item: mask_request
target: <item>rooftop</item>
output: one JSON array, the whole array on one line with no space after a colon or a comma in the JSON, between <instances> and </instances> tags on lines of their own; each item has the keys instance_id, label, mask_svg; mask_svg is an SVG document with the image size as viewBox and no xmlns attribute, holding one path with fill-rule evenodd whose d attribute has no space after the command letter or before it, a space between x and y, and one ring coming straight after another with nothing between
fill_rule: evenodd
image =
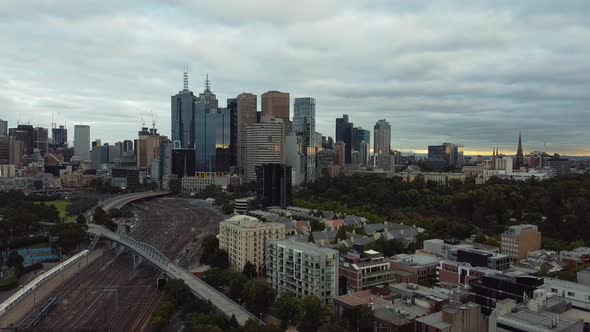
<instances>
[{"instance_id":1,"label":"rooftop","mask_svg":"<svg viewBox=\"0 0 590 332\"><path fill-rule=\"evenodd\" d=\"M284 227L284 225L277 223L272 222L268 222L264 223L257 218L245 215L235 215L221 222L232 226L237 228L244 229L267 228Z\"/></svg>"},{"instance_id":2,"label":"rooftop","mask_svg":"<svg viewBox=\"0 0 590 332\"><path fill-rule=\"evenodd\" d=\"M310 256L318 256L333 255L336 257L338 256L338 252L335 250L327 248L323 248L311 243L307 242L300 242L289 239L280 240L271 241L268 243L275 243L279 246L283 246L284 247L301 251L305 253Z\"/></svg>"},{"instance_id":3,"label":"rooftop","mask_svg":"<svg viewBox=\"0 0 590 332\"><path fill-rule=\"evenodd\" d=\"M334 298L335 301L345 304L351 307L354 307L362 305L368 305L370 302L377 303L391 304L391 300L389 300L392 296L391 292L384 290L380 293L381 292L375 292L372 290L366 290L358 292L339 296Z\"/></svg>"},{"instance_id":4,"label":"rooftop","mask_svg":"<svg viewBox=\"0 0 590 332\"><path fill-rule=\"evenodd\" d=\"M386 321L398 326L409 324L418 317L424 316L428 313L428 309L417 305L410 304L403 300L399 299L395 299L392 303L384 306L376 304L373 307L374 317L379 320Z\"/></svg>"},{"instance_id":5,"label":"rooftop","mask_svg":"<svg viewBox=\"0 0 590 332\"><path fill-rule=\"evenodd\" d=\"M577 323L577 321L554 313L544 311L542 312L535 312L527 310L520 311L511 313L498 317L498 322L506 321L513 322L515 326L523 324L526 326L530 326L535 327L539 332L547 329L554 331L564 331L573 325ZM559 317L557 321L554 318Z\"/></svg>"},{"instance_id":6,"label":"rooftop","mask_svg":"<svg viewBox=\"0 0 590 332\"><path fill-rule=\"evenodd\" d=\"M440 260L435 258L431 256L414 254L399 254L391 257L391 261L397 263L413 266L424 266L429 265L438 264Z\"/></svg>"},{"instance_id":7,"label":"rooftop","mask_svg":"<svg viewBox=\"0 0 590 332\"><path fill-rule=\"evenodd\" d=\"M551 288L548 286L555 286L578 291L590 293L590 286L579 283L553 278L544 277L544 285L546 285L546 288Z\"/></svg>"}]
</instances>

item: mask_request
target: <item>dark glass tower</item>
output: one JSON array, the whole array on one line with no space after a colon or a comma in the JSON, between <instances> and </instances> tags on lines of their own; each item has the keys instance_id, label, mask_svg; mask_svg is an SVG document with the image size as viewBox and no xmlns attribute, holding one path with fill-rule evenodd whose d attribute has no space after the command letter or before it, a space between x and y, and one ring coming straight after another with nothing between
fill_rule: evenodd
<instances>
[{"instance_id":1,"label":"dark glass tower","mask_svg":"<svg viewBox=\"0 0 590 332\"><path fill-rule=\"evenodd\" d=\"M177 94L171 97L171 136L174 148L194 148L195 144L195 135L194 131L195 119L195 106L196 98L193 93L188 88L188 73L184 72L184 89Z\"/></svg>"}]
</instances>

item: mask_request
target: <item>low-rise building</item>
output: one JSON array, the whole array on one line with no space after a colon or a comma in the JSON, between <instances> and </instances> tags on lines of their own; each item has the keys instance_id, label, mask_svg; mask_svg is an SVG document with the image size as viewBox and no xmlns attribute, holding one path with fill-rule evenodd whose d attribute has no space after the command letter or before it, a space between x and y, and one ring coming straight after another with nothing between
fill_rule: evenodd
<instances>
[{"instance_id":1,"label":"low-rise building","mask_svg":"<svg viewBox=\"0 0 590 332\"><path fill-rule=\"evenodd\" d=\"M483 314L489 315L494 309L498 301L506 299L512 299L521 304L526 298L532 298L535 290L543 285L543 278L526 275L514 276L505 274L483 275L476 281L471 283L470 291L470 301L474 302L481 305Z\"/></svg>"},{"instance_id":2,"label":"low-rise building","mask_svg":"<svg viewBox=\"0 0 590 332\"><path fill-rule=\"evenodd\" d=\"M266 267L267 279L272 287L276 290L279 295L287 292L291 292L301 299L313 294L319 298L324 305L332 305L332 299L338 295L338 278L339 274L338 263L339 253L335 250L318 247L316 244L288 240L269 241L266 247Z\"/></svg>"},{"instance_id":3,"label":"low-rise building","mask_svg":"<svg viewBox=\"0 0 590 332\"><path fill-rule=\"evenodd\" d=\"M242 271L246 263L249 262L254 265L259 273L263 272L265 253L266 253L265 246L268 241L273 240L284 239L285 235L285 228L282 224L270 222L262 222L256 218L244 215L236 215L219 223L219 248L227 251L231 268L236 271Z\"/></svg>"},{"instance_id":4,"label":"low-rise building","mask_svg":"<svg viewBox=\"0 0 590 332\"><path fill-rule=\"evenodd\" d=\"M583 332L583 321L570 319L562 315L547 311L542 310L534 311L527 307L516 305L515 300L507 298L497 302L496 307L490 316L488 322L488 331L492 332L501 331L543 332Z\"/></svg>"},{"instance_id":5,"label":"low-rise building","mask_svg":"<svg viewBox=\"0 0 590 332\"><path fill-rule=\"evenodd\" d=\"M507 255L494 253L489 251L470 248L466 248L462 249L456 249L456 258L455 260L459 262L464 262L468 263L472 266L477 267L485 267L496 270L501 271L505 271L509 269L511 265L511 259ZM452 258L455 254L453 253L451 254ZM455 249L451 251L455 251Z\"/></svg>"},{"instance_id":6,"label":"low-rise building","mask_svg":"<svg viewBox=\"0 0 590 332\"><path fill-rule=\"evenodd\" d=\"M448 260L444 260L439 263L436 270L438 281L442 283L446 283L462 285L469 285L474 281L479 279L482 275L488 275L497 274L501 271L484 267L475 267L468 263Z\"/></svg>"},{"instance_id":7,"label":"low-rise building","mask_svg":"<svg viewBox=\"0 0 590 332\"><path fill-rule=\"evenodd\" d=\"M469 302L471 303L456 305L445 308L441 311L434 313L424 317L417 318L415 322L415 331L424 332L467 332L486 331L487 327L486 317L481 312L481 307L477 304Z\"/></svg>"},{"instance_id":8,"label":"low-rise building","mask_svg":"<svg viewBox=\"0 0 590 332\"><path fill-rule=\"evenodd\" d=\"M562 263L566 265L572 265L574 266L590 262L590 247L580 247L570 251L559 251L559 258Z\"/></svg>"},{"instance_id":9,"label":"low-rise building","mask_svg":"<svg viewBox=\"0 0 590 332\"><path fill-rule=\"evenodd\" d=\"M549 292L555 293L563 298L575 308L581 310L590 311L590 287L584 284L553 278L545 278L542 288Z\"/></svg>"},{"instance_id":10,"label":"low-rise building","mask_svg":"<svg viewBox=\"0 0 590 332\"><path fill-rule=\"evenodd\" d=\"M254 201L256 199L253 197L249 197L247 198L243 198L235 199L234 202L234 213L241 214L246 214L248 211L249 207L249 203L250 201Z\"/></svg>"},{"instance_id":11,"label":"low-rise building","mask_svg":"<svg viewBox=\"0 0 590 332\"><path fill-rule=\"evenodd\" d=\"M390 262L383 257L383 254L373 250L364 251L363 255L353 255L351 254L344 256L339 266L340 284L340 294L353 293L369 289L376 286L387 285L394 281L394 274L390 267Z\"/></svg>"},{"instance_id":12,"label":"low-rise building","mask_svg":"<svg viewBox=\"0 0 590 332\"><path fill-rule=\"evenodd\" d=\"M414 254L409 255L407 254L400 254L392 257L390 261L391 265L390 265L395 274L398 274L398 271L401 271L412 274L412 282L416 282L436 278L436 269L439 263L439 260L430 256ZM404 274L407 280L407 275Z\"/></svg>"},{"instance_id":13,"label":"low-rise building","mask_svg":"<svg viewBox=\"0 0 590 332\"><path fill-rule=\"evenodd\" d=\"M222 189L226 189L230 182L230 174L220 174L222 175L204 176L192 176L182 177L181 182L182 190L186 192L199 192L212 185L220 186Z\"/></svg>"}]
</instances>

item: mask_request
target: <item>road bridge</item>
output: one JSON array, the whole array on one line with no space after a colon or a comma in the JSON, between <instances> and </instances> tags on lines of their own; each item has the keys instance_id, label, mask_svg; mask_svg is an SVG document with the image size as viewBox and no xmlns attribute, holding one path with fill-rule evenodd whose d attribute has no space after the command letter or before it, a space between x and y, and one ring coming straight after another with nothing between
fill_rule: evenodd
<instances>
[{"instance_id":1,"label":"road bridge","mask_svg":"<svg viewBox=\"0 0 590 332\"><path fill-rule=\"evenodd\" d=\"M252 319L260 321L257 317L235 302L214 288L181 267L169 259L157 249L146 243L141 242L123 234L113 232L101 226L93 224L89 224L88 233L107 239L116 243L120 248L124 247L132 251L136 255L153 265L165 273L171 278L183 280L194 295L200 298L208 300L222 313L229 319L234 316L240 325L244 325L248 319ZM139 261L134 256L134 262Z\"/></svg>"}]
</instances>

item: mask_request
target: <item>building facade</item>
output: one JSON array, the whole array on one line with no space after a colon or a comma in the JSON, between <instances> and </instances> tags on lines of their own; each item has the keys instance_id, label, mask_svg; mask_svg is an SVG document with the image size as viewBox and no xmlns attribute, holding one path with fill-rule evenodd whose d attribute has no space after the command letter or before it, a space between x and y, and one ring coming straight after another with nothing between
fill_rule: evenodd
<instances>
[{"instance_id":1,"label":"building facade","mask_svg":"<svg viewBox=\"0 0 590 332\"><path fill-rule=\"evenodd\" d=\"M374 155L386 155L390 153L391 147L390 148L391 142L391 127L389 123L384 119L377 121L374 127Z\"/></svg>"},{"instance_id":2,"label":"building facade","mask_svg":"<svg viewBox=\"0 0 590 332\"><path fill-rule=\"evenodd\" d=\"M351 164L352 156L352 152L354 149L354 124L351 122L349 122L349 118L346 114L341 117L336 119L336 142L340 141L345 143L345 164Z\"/></svg>"},{"instance_id":3,"label":"building facade","mask_svg":"<svg viewBox=\"0 0 590 332\"><path fill-rule=\"evenodd\" d=\"M257 109L257 96L250 93L242 93L236 98L237 122L237 133L236 137L237 145L237 150L236 155L237 161L237 165L243 175L246 161L247 137L247 128L254 125L256 123Z\"/></svg>"},{"instance_id":4,"label":"building facade","mask_svg":"<svg viewBox=\"0 0 590 332\"><path fill-rule=\"evenodd\" d=\"M340 289L340 294L353 293L366 290L376 286L387 285L395 280L393 271L390 268L390 262L386 260L381 253L373 251L365 251L363 257L359 256L347 256L339 263Z\"/></svg>"},{"instance_id":5,"label":"building facade","mask_svg":"<svg viewBox=\"0 0 590 332\"><path fill-rule=\"evenodd\" d=\"M246 131L246 155L244 167L245 171L245 177L248 182L256 180L256 167L265 164L281 164L283 159L284 139L284 127L281 119L272 119L267 122L256 123L248 127Z\"/></svg>"},{"instance_id":6,"label":"building facade","mask_svg":"<svg viewBox=\"0 0 590 332\"><path fill-rule=\"evenodd\" d=\"M228 253L231 268L236 271L242 271L246 263L249 262L254 265L259 273L263 272L266 252L265 247L268 241L275 240L284 239L285 235L285 227L283 224L271 222L263 222L253 217L242 215L236 215L219 223L219 247Z\"/></svg>"},{"instance_id":7,"label":"building facade","mask_svg":"<svg viewBox=\"0 0 590 332\"><path fill-rule=\"evenodd\" d=\"M291 167L283 164L265 164L256 166L256 181L257 207L263 209L272 206L279 206L282 208L286 208L291 205L292 197L292 178L291 180L292 172Z\"/></svg>"},{"instance_id":8,"label":"building facade","mask_svg":"<svg viewBox=\"0 0 590 332\"><path fill-rule=\"evenodd\" d=\"M290 120L290 95L291 94L277 91L269 91L261 95L261 114L262 118L279 118L283 119L284 123Z\"/></svg>"},{"instance_id":9,"label":"building facade","mask_svg":"<svg viewBox=\"0 0 590 332\"><path fill-rule=\"evenodd\" d=\"M526 224L509 226L506 232L502 233L501 240L501 252L507 255L514 260L520 260L526 258L528 253L534 251L541 249L541 243L542 237L541 232L539 232L536 225Z\"/></svg>"},{"instance_id":10,"label":"building facade","mask_svg":"<svg viewBox=\"0 0 590 332\"><path fill-rule=\"evenodd\" d=\"M297 136L301 137L300 147L302 166L302 172L305 181L310 182L315 180L316 147L315 140L316 127L315 123L316 119L316 102L315 98L306 97L304 98L296 98L294 102L293 131Z\"/></svg>"},{"instance_id":11,"label":"building facade","mask_svg":"<svg viewBox=\"0 0 590 332\"><path fill-rule=\"evenodd\" d=\"M171 97L171 139L176 148L193 149L195 146L195 134L194 130L195 124L195 112L196 96L188 89L188 73L184 71L184 85L183 90Z\"/></svg>"},{"instance_id":12,"label":"building facade","mask_svg":"<svg viewBox=\"0 0 590 332\"><path fill-rule=\"evenodd\" d=\"M301 299L313 294L318 297L324 306L332 304L332 299L338 295L338 277L339 273L338 266L338 252L332 249L322 248L310 243L287 240L279 240L277 241L269 241L266 248L266 263L267 279L272 287L276 290L279 295L287 292L291 292Z\"/></svg>"},{"instance_id":13,"label":"building facade","mask_svg":"<svg viewBox=\"0 0 590 332\"><path fill-rule=\"evenodd\" d=\"M90 161L90 126L86 125L75 125L74 130L74 154L78 157L80 161Z\"/></svg>"}]
</instances>

